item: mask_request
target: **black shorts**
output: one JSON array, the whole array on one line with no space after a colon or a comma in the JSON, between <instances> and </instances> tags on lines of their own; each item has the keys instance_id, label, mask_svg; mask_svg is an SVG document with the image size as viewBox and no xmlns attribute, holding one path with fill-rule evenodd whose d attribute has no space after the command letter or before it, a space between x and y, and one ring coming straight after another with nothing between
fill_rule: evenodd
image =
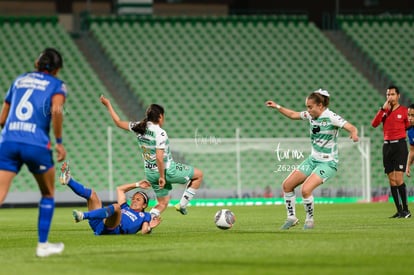
<instances>
[{"instance_id":1,"label":"black shorts","mask_svg":"<svg viewBox=\"0 0 414 275\"><path fill-rule=\"evenodd\" d=\"M408 151L407 144L405 139L401 139L396 141L384 141L383 148L383 160L384 172L387 174L394 171L400 171L405 172L408 155Z\"/></svg>"}]
</instances>

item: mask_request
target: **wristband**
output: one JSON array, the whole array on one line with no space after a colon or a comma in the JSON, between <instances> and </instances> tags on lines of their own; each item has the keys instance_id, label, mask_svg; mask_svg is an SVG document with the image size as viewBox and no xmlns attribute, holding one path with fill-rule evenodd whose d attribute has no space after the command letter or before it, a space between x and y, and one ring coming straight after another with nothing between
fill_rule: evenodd
<instances>
[{"instance_id":1,"label":"wristband","mask_svg":"<svg viewBox=\"0 0 414 275\"><path fill-rule=\"evenodd\" d=\"M62 144L62 138L56 138L56 144Z\"/></svg>"},{"instance_id":2,"label":"wristband","mask_svg":"<svg viewBox=\"0 0 414 275\"><path fill-rule=\"evenodd\" d=\"M135 183L136 188L139 188L140 187L140 183L138 182Z\"/></svg>"},{"instance_id":3,"label":"wristband","mask_svg":"<svg viewBox=\"0 0 414 275\"><path fill-rule=\"evenodd\" d=\"M276 104L276 108L279 109L282 107L278 104Z\"/></svg>"}]
</instances>

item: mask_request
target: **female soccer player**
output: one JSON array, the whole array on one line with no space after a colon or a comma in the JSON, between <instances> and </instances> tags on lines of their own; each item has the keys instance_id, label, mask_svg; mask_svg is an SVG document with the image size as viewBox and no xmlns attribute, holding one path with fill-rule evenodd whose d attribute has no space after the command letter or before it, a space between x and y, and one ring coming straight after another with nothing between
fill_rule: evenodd
<instances>
[{"instance_id":1,"label":"female soccer player","mask_svg":"<svg viewBox=\"0 0 414 275\"><path fill-rule=\"evenodd\" d=\"M201 170L184 164L174 162L169 146L169 142L167 134L162 128L165 119L163 106L152 104L146 109L146 116L142 121L134 122L122 121L113 108L109 100L101 95L100 100L107 108L115 124L122 129L134 132L137 136L139 147L141 148L144 161L146 179L149 181L156 195L158 204L150 211L151 215L158 216L165 210L169 202L169 192L172 188L172 184L186 184L186 188L179 203L175 207L181 214L186 215L187 211L186 207L195 194L201 184L203 175Z\"/></svg>"},{"instance_id":2,"label":"female soccer player","mask_svg":"<svg viewBox=\"0 0 414 275\"><path fill-rule=\"evenodd\" d=\"M299 220L296 216L295 203L296 198L294 189L303 183L301 191L306 214L306 218L303 229L310 229L314 228L314 199L312 194L313 190L331 178L336 174L338 161L337 140L338 132L339 128L343 128L350 133L350 137L355 143L359 140L357 128L338 115L328 109L329 101L329 95L328 91L319 89L309 95L306 99L306 111L297 112L281 106L273 101L267 101L266 106L274 108L287 117L294 120L300 119L309 121L310 125L310 135L312 147L311 155L306 159L283 181L282 186L287 213L287 219L280 229L286 230L298 224Z\"/></svg>"},{"instance_id":3,"label":"female soccer player","mask_svg":"<svg viewBox=\"0 0 414 275\"><path fill-rule=\"evenodd\" d=\"M151 232L152 228L158 226L161 220L158 216L151 219L151 215L145 211L149 200L148 196L143 191L137 191L132 197L131 202L131 206L127 205L126 192L136 188L145 188L149 187L149 183L145 181L141 181L134 183L124 184L117 187L117 202L106 207L102 207L102 202L94 190L87 188L80 183L74 180L71 175L69 164L65 161L61 167L61 173L59 177L61 184L69 186L77 195L86 199L87 201L88 212L83 212L76 210L73 211L73 216L76 222L84 220L89 220L89 224L95 235L128 234L135 234L140 231L143 235Z\"/></svg>"},{"instance_id":4,"label":"female soccer player","mask_svg":"<svg viewBox=\"0 0 414 275\"><path fill-rule=\"evenodd\" d=\"M63 115L63 107L67 93L65 85L57 76L63 65L63 60L61 55L55 48L46 48L35 61L35 71L20 75L14 81L6 94L0 116L0 125L2 129L0 141L0 205L4 201L14 178L19 172L24 163L33 175L41 192L41 198L39 203L38 230L38 242L36 253L37 257L45 257L55 254L60 254L64 249L64 243L49 243L48 238L55 206L54 198L55 188L55 172L49 132L51 124L56 140L57 161L63 161L66 156L66 151L62 143Z\"/></svg>"}]
</instances>

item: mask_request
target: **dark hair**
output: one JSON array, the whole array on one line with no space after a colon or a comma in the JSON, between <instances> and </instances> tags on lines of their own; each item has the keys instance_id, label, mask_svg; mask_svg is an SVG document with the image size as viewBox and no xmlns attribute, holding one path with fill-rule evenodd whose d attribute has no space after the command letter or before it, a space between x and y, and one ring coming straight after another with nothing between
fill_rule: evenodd
<instances>
[{"instance_id":1,"label":"dark hair","mask_svg":"<svg viewBox=\"0 0 414 275\"><path fill-rule=\"evenodd\" d=\"M145 118L133 127L132 128L133 131L138 133L142 135L145 133L147 126L147 122L149 121L154 123L158 123L161 115L164 115L164 109L161 105L155 104L151 104L147 109Z\"/></svg>"},{"instance_id":2,"label":"dark hair","mask_svg":"<svg viewBox=\"0 0 414 275\"><path fill-rule=\"evenodd\" d=\"M148 207L149 198L148 195L144 192L140 191L136 191L138 192L134 193L132 197L133 197L138 194L141 194L143 196L144 202ZM143 207L143 209L144 211L146 207Z\"/></svg>"},{"instance_id":3,"label":"dark hair","mask_svg":"<svg viewBox=\"0 0 414 275\"><path fill-rule=\"evenodd\" d=\"M38 71L46 71L51 72L55 70L63 67L63 60L61 55L56 49L52 48L46 48L40 55L37 59L36 62L36 67Z\"/></svg>"},{"instance_id":4,"label":"dark hair","mask_svg":"<svg viewBox=\"0 0 414 275\"><path fill-rule=\"evenodd\" d=\"M328 107L330 99L329 98L329 97L316 92L313 92L306 98L311 99L317 104L321 104L325 107Z\"/></svg>"},{"instance_id":5,"label":"dark hair","mask_svg":"<svg viewBox=\"0 0 414 275\"><path fill-rule=\"evenodd\" d=\"M133 198L136 194L140 194L142 195L144 199L144 203L147 204L148 204L149 198L147 194L141 191L136 191L138 192L134 193Z\"/></svg>"},{"instance_id":6,"label":"dark hair","mask_svg":"<svg viewBox=\"0 0 414 275\"><path fill-rule=\"evenodd\" d=\"M414 104L411 104L407 107L410 109L414 109Z\"/></svg>"},{"instance_id":7,"label":"dark hair","mask_svg":"<svg viewBox=\"0 0 414 275\"><path fill-rule=\"evenodd\" d=\"M389 90L394 89L398 95L399 93L400 95L400 92L397 86L393 85L391 85L386 89Z\"/></svg>"}]
</instances>

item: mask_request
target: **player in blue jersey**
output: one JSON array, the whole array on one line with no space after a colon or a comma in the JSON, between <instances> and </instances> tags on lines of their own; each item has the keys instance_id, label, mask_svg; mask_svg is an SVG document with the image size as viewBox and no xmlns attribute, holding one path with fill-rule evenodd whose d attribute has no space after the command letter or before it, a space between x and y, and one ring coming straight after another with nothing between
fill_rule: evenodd
<instances>
[{"instance_id":1,"label":"player in blue jersey","mask_svg":"<svg viewBox=\"0 0 414 275\"><path fill-rule=\"evenodd\" d=\"M162 129L165 119L164 108L157 104L151 104L146 111L146 116L143 120L134 122L122 121L113 108L109 100L103 96L99 99L107 108L114 122L119 128L133 132L136 134L139 146L141 150L144 161L145 173L146 178L150 183L156 195L158 204L150 210L152 216L158 216L167 208L170 199L169 192L172 188L172 184L185 184L186 186L179 203L175 205L176 210L185 216L187 213L187 206L200 186L202 181L203 175L202 171L191 166L175 162L172 156L166 131Z\"/></svg>"},{"instance_id":2,"label":"player in blue jersey","mask_svg":"<svg viewBox=\"0 0 414 275\"><path fill-rule=\"evenodd\" d=\"M281 229L284 230L296 225L299 221L296 216L295 203L296 198L295 189L297 186L302 185L301 191L306 215L304 229L310 229L314 228L314 205L313 190L334 176L337 172L338 154L337 138L339 129L342 128L349 132L351 139L355 142L359 140L357 128L332 111L328 108L330 94L325 90L319 89L309 95L306 99L306 111L296 112L280 105L272 101L267 101L266 106L277 109L280 113L289 118L295 120L303 119L309 122L310 126L310 133L312 148L311 155L306 159L283 181L282 186L287 214L287 221L282 225Z\"/></svg>"},{"instance_id":3,"label":"player in blue jersey","mask_svg":"<svg viewBox=\"0 0 414 275\"><path fill-rule=\"evenodd\" d=\"M0 115L0 124L2 128L0 140L0 205L4 201L14 178L19 172L24 163L33 175L37 183L41 193L38 218L38 242L36 253L37 257L46 257L53 254L60 254L64 249L64 243L49 243L48 238L55 205L54 199L55 185L55 173L51 142L49 135L50 126L52 123L54 135L56 139L55 146L58 161L63 161L67 155L62 142L63 120L63 108L67 93L64 82L56 77L63 65L62 55L54 48L46 48L35 61L35 71L20 75L12 83L5 97Z\"/></svg>"},{"instance_id":4,"label":"player in blue jersey","mask_svg":"<svg viewBox=\"0 0 414 275\"><path fill-rule=\"evenodd\" d=\"M408 108L408 120L410 124L410 126L407 131L407 135L409 140L410 147L409 145L409 152L407 164L406 169L406 173L409 178L411 176L410 171L410 167L414 162L414 104L411 104Z\"/></svg>"},{"instance_id":5,"label":"player in blue jersey","mask_svg":"<svg viewBox=\"0 0 414 275\"><path fill-rule=\"evenodd\" d=\"M87 213L76 210L73 211L73 216L76 222L84 220L88 220L89 224L95 235L126 234L135 234L140 231L143 234L149 234L153 228L159 225L161 218L157 217L151 218L150 213L144 211L148 204L149 199L145 192L139 191L135 192L132 197L130 206L127 204L126 193L135 188L147 188L150 186L148 182L144 180L134 183L124 184L117 187L117 202L106 207L102 207L102 203L96 192L92 189L86 187L72 178L70 171L69 164L65 161L61 167L60 182L64 185L68 186L78 195L86 199L88 209Z\"/></svg>"}]
</instances>

